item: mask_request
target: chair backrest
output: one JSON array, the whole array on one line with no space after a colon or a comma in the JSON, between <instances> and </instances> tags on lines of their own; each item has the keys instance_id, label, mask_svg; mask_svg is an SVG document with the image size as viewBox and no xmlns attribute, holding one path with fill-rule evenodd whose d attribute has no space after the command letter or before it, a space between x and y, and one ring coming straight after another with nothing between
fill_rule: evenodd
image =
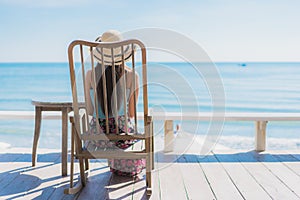
<instances>
[{"instance_id":1,"label":"chair backrest","mask_svg":"<svg viewBox=\"0 0 300 200\"><path fill-rule=\"evenodd\" d=\"M108 109L108 98L106 94L106 79L104 71L106 66L107 58L105 58L105 52L111 52L111 65L115 66L114 53L114 49L119 49L121 53L121 62L120 60L123 74L125 71L125 63L124 52L126 47L131 46L131 58L127 61L132 63L128 65L132 67L133 75L132 81L133 91L136 91L136 84L135 75L138 64L142 67L140 79L140 91L142 90L141 96L143 104L144 122L145 127L148 115L148 105L147 82L146 50L144 45L141 41L134 39L130 40L126 40L119 42L92 42L80 40L75 40L69 45L68 52L72 93L73 101L73 107L75 124L76 130L82 133L84 128L80 127L80 115L82 107L86 111L88 95L90 95L90 91L84 89L84 97L82 103L82 98L79 97L80 89L78 88L85 88L85 82L87 69L86 68L87 63L90 64L92 75L93 93L94 109L96 113L96 117L99 118L99 112L98 114L99 107L97 91L96 65L99 62L101 68L103 85L103 92L104 112L106 120L106 133L109 133L109 128L108 121L109 116ZM121 78L123 88L124 86L123 108L126 121L128 116L126 89L126 83L125 78ZM137 132L137 111L136 102L134 103L134 111L135 133ZM115 88L117 84L115 77L116 72L114 67L112 67L112 80L113 88ZM100 59L96 61L95 58L95 50L103 52ZM118 94L116 89L114 89L112 94L115 99ZM75 55L79 57L80 62L76 62ZM136 100L136 92L133 92L134 97L133 98L135 102ZM118 112L116 112L114 117L118 118ZM89 122L87 116L86 119L86 126ZM117 109L115 103L112 109ZM118 120L115 120L116 126L118 126ZM80 50L76 54L75 50ZM138 56L141 60L137 61ZM96 128L99 129L99 123ZM127 127L124 130L128 131ZM84 54L87 52L88 56ZM88 48L88 51L84 50ZM116 131L119 131L117 127ZM127 126L127 123L124 124Z\"/></svg>"}]
</instances>

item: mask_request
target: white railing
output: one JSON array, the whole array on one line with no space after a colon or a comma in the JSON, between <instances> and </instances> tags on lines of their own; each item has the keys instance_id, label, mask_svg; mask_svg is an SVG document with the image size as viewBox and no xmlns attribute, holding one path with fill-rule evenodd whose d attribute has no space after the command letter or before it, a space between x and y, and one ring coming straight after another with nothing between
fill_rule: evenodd
<instances>
[{"instance_id":1,"label":"white railing","mask_svg":"<svg viewBox=\"0 0 300 200\"><path fill-rule=\"evenodd\" d=\"M173 129L173 120L187 120L210 121L212 120L217 121L251 121L255 122L255 151L264 151L266 147L266 132L267 122L272 121L300 121L300 113L244 113L238 112L240 113L226 113L222 114L218 113L212 114L214 113L154 113L153 115L154 119L165 120L165 147L169 147L166 151L172 151Z\"/></svg>"},{"instance_id":2,"label":"white railing","mask_svg":"<svg viewBox=\"0 0 300 200\"><path fill-rule=\"evenodd\" d=\"M193 113L163 112L156 112L152 113L154 120L161 120L165 121L165 143L169 143L172 138L173 137L169 135L174 132L170 130L174 129L173 128L173 121L189 120L208 121L212 120L219 121L251 121L255 122L256 131L255 136L255 149L258 151L264 151L266 146L266 127L268 121L300 121L300 113L227 113L223 114L203 113ZM0 120L7 120L30 119L35 119L35 111L0 111ZM52 111L47 113L47 111L42 113L42 119L61 119L61 112ZM143 119L143 113L138 113L138 119Z\"/></svg>"},{"instance_id":3,"label":"white railing","mask_svg":"<svg viewBox=\"0 0 300 200\"><path fill-rule=\"evenodd\" d=\"M35 117L35 111L0 111L0 120L17 120L21 119L26 120L33 120ZM42 115L43 119L61 119L61 112L57 111L53 111L49 112L45 111Z\"/></svg>"}]
</instances>

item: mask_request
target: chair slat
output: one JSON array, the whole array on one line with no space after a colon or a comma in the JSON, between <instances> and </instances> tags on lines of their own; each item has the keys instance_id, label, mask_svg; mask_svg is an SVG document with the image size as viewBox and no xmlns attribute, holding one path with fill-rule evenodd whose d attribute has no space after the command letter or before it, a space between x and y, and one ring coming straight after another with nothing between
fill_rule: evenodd
<instances>
[{"instance_id":1,"label":"chair slat","mask_svg":"<svg viewBox=\"0 0 300 200\"><path fill-rule=\"evenodd\" d=\"M97 81L96 76L94 62L94 60L93 47L90 47L91 67L92 65L92 78L94 94L94 100L96 116L96 119L99 119L98 102L97 88L96 79ZM96 126L97 132L100 132L100 127L99 122L100 121L96 120Z\"/></svg>"},{"instance_id":2,"label":"chair slat","mask_svg":"<svg viewBox=\"0 0 300 200\"><path fill-rule=\"evenodd\" d=\"M134 128L134 132L137 133L137 116L136 101L136 85L135 70L135 62L134 49L134 45L135 44L131 43L132 54L131 58L132 56L132 62L133 78L133 88L134 104L134 123L135 121Z\"/></svg>"},{"instance_id":3,"label":"chair slat","mask_svg":"<svg viewBox=\"0 0 300 200\"><path fill-rule=\"evenodd\" d=\"M84 92L85 103L84 104L86 109L87 107L88 98L87 95L89 95L89 91L86 91L86 82L85 69L84 60L83 51L83 47L81 43L80 48L80 56L82 71L83 84ZM84 118L86 119L86 122L84 123L89 124L88 117ZM91 129L89 128L91 127L87 126L82 126L86 128L87 127L88 131ZM83 130L83 132L85 131L87 130Z\"/></svg>"},{"instance_id":4,"label":"chair slat","mask_svg":"<svg viewBox=\"0 0 300 200\"><path fill-rule=\"evenodd\" d=\"M106 121L106 133L110 132L109 131L108 116L108 111L107 96L106 81L106 77L105 70L106 70L104 62L104 58L103 53L101 55L101 61L102 61L101 63L102 75L101 75L103 83L102 86L103 84L103 95L104 105L104 109ZM101 47L101 51L102 53L103 51L103 47Z\"/></svg>"},{"instance_id":5,"label":"chair slat","mask_svg":"<svg viewBox=\"0 0 300 200\"><path fill-rule=\"evenodd\" d=\"M116 78L115 66L114 57L114 50L115 49L111 48L112 67L112 74L113 90L113 98L111 98L111 102L113 105L111 107L112 110L115 115L114 117L115 119L116 132L118 135L119 131L118 115L117 100L117 95Z\"/></svg>"},{"instance_id":6,"label":"chair slat","mask_svg":"<svg viewBox=\"0 0 300 200\"><path fill-rule=\"evenodd\" d=\"M144 115L144 126L148 125L147 124L147 118L149 113L148 112L148 99L147 80L147 67L146 52L146 48L144 47L141 48L142 56L142 68L143 76L142 80L143 88L143 99Z\"/></svg>"},{"instance_id":7,"label":"chair slat","mask_svg":"<svg viewBox=\"0 0 300 200\"><path fill-rule=\"evenodd\" d=\"M70 76L72 92L73 102L74 117L75 125L71 128L77 130L76 134L78 134L78 132L80 129L79 109L78 101L77 84L75 73L74 59L73 54L73 48L78 44L75 41L69 45L68 50L68 56L70 72ZM77 153L81 152L82 148L76 148L76 153L79 152ZM77 147L79 147L78 145Z\"/></svg>"},{"instance_id":8,"label":"chair slat","mask_svg":"<svg viewBox=\"0 0 300 200\"><path fill-rule=\"evenodd\" d=\"M122 44L121 48L122 60L121 67L122 65L122 74L123 72L122 76L124 91L123 105L124 109L125 121L125 133L128 134L128 121L127 104L127 93L126 93L127 88L126 79L127 81L126 76L127 76L125 70L124 52L124 47Z\"/></svg>"}]
</instances>

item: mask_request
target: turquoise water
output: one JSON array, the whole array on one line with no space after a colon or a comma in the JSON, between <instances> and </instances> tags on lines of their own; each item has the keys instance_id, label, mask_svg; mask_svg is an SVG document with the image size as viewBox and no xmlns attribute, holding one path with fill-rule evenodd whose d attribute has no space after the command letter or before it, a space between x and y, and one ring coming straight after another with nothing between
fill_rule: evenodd
<instances>
[{"instance_id":1,"label":"turquoise water","mask_svg":"<svg viewBox=\"0 0 300 200\"><path fill-rule=\"evenodd\" d=\"M224 90L226 112L300 112L300 63L246 63L245 67L237 63L215 63L219 74L212 77L203 77L188 63L149 63L148 68L149 96L149 107L156 111L190 112L199 109L199 112L209 112L214 108L211 97L211 92L206 84L207 78L220 78L223 83L223 88L217 90ZM31 106L31 99L42 100L71 100L71 96L68 63L0 63L0 110L33 111L35 107ZM15 146L30 147L32 143L33 129L34 124L32 120L0 120L0 142ZM269 122L268 127L269 148L300 148L300 122ZM253 148L254 122L227 122L224 127L220 143L231 148ZM43 120L40 147L51 148L60 148L60 133L61 125L59 120ZM204 134L209 123L201 123L197 134ZM157 121L157 130L161 130L162 123ZM137 107L141 111L141 102Z\"/></svg>"}]
</instances>

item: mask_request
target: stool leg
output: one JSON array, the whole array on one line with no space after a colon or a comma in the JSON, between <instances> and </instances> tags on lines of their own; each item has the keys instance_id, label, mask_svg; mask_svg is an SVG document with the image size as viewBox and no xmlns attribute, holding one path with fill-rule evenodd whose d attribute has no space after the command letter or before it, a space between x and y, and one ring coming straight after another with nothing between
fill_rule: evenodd
<instances>
[{"instance_id":1,"label":"stool leg","mask_svg":"<svg viewBox=\"0 0 300 200\"><path fill-rule=\"evenodd\" d=\"M35 110L35 124L34 137L32 151L32 166L35 166L36 164L36 155L38 142L40 134L41 120L41 114L42 110L41 107L36 107Z\"/></svg>"},{"instance_id":2,"label":"stool leg","mask_svg":"<svg viewBox=\"0 0 300 200\"><path fill-rule=\"evenodd\" d=\"M67 169L68 149L68 142L67 144L68 136L68 110L67 108L63 108L62 111L62 155L61 159L62 169L62 176L67 176Z\"/></svg>"}]
</instances>

